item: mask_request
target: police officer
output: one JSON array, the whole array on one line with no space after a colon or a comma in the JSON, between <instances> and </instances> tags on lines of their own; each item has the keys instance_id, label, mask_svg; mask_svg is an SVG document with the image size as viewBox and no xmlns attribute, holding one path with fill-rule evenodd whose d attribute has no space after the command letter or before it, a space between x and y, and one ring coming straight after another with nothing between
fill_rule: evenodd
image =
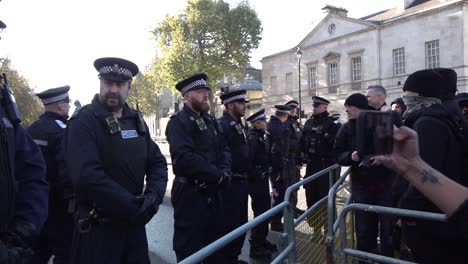
<instances>
[{"instance_id":1,"label":"police officer","mask_svg":"<svg viewBox=\"0 0 468 264\"><path fill-rule=\"evenodd\" d=\"M268 130L271 135L271 143L272 173L271 178L273 190L272 191L272 208L284 201L285 190L287 189L287 171L289 147L289 134L286 121L292 108L287 105L275 105L275 115L271 116L268 126ZM283 231L283 226L281 220L283 214L280 213L271 218L271 230L281 232Z\"/></svg>"},{"instance_id":2,"label":"police officer","mask_svg":"<svg viewBox=\"0 0 468 264\"><path fill-rule=\"evenodd\" d=\"M297 113L299 103L295 100L291 100L284 104L292 107L285 125L288 129L289 141L289 145L287 171L287 183L286 183L288 187L293 184L299 181L301 176L300 173L300 163L298 158L299 142L302 132L302 128L298 118ZM298 198L297 195L297 190L291 193L291 203L295 211L295 217L300 215L305 212L297 207Z\"/></svg>"},{"instance_id":3,"label":"police officer","mask_svg":"<svg viewBox=\"0 0 468 264\"><path fill-rule=\"evenodd\" d=\"M145 226L156 213L164 197L167 180L167 164L157 145L152 141L147 127L140 113L130 108L126 103L132 78L138 73L138 68L134 63L124 59L111 57L98 59L94 62L100 81L100 93L95 96L90 105L84 106L71 117L65 136L66 166L71 176L78 206L76 228L73 240L71 259L73 263L150 263Z\"/></svg>"},{"instance_id":4,"label":"police officer","mask_svg":"<svg viewBox=\"0 0 468 264\"><path fill-rule=\"evenodd\" d=\"M223 115L219 120L220 126L224 132L224 136L231 152L232 164L231 168L232 174L231 185L222 191L223 199L225 222L227 225L227 233L247 222L248 218L248 185L247 180L248 172L251 167L251 153L248 133L245 127L242 123L241 119L245 114L247 100L246 95L246 90L236 90L223 93L220 97L225 108ZM244 237L242 236L225 247L226 252L225 255L228 259L226 263L238 263L238 257L241 253Z\"/></svg>"},{"instance_id":5,"label":"police officer","mask_svg":"<svg viewBox=\"0 0 468 264\"><path fill-rule=\"evenodd\" d=\"M334 164L335 158L333 148L335 137L341 125L337 119L330 116L327 110L330 103L327 99L317 96L312 96L313 106L313 115L306 121L300 141L300 154L303 164L306 164L306 178ZM306 195L306 199L308 208L312 207L319 200L328 195L329 185L329 178L322 176L304 186ZM313 226L315 239L320 239L322 226L317 224L317 221L312 221L316 224Z\"/></svg>"},{"instance_id":6,"label":"police officer","mask_svg":"<svg viewBox=\"0 0 468 264\"><path fill-rule=\"evenodd\" d=\"M0 105L0 129L1 133L0 142L1 148L0 155L0 263L31 263L33 254L32 247L47 217L48 205L47 201L48 191L48 186L45 176L45 162L38 147L20 124L20 120L13 100L11 99L7 83L4 78L5 85L0 89L1 94Z\"/></svg>"},{"instance_id":7,"label":"police officer","mask_svg":"<svg viewBox=\"0 0 468 264\"><path fill-rule=\"evenodd\" d=\"M47 263L52 255L54 255L54 263L68 263L73 227L71 214L67 212L68 201L65 197L70 197L71 191L71 183L65 176L62 142L64 131L66 127L70 105L70 101L68 93L70 86L49 89L37 95L41 100L45 108L45 113L43 114L26 129L36 143L40 148L46 162L46 173L50 188L49 193L49 212L48 219L41 233L37 246L35 254L35 263Z\"/></svg>"},{"instance_id":8,"label":"police officer","mask_svg":"<svg viewBox=\"0 0 468 264\"><path fill-rule=\"evenodd\" d=\"M184 108L173 115L167 125L166 134L169 144L175 178L173 184L171 195L171 199L174 209L174 229L173 246L178 262L186 258L220 237L224 233L223 214L220 189L225 187L229 184L231 172L231 156L220 127L216 119L208 114L210 107L208 101L208 94L211 90L207 83L207 74L202 73L190 77L176 84L176 89L180 91L184 99ZM216 253L203 261L203 263L224 263L220 255Z\"/></svg>"},{"instance_id":9,"label":"police officer","mask_svg":"<svg viewBox=\"0 0 468 264\"><path fill-rule=\"evenodd\" d=\"M255 218L271 208L271 203L269 185L269 177L272 171L271 162L271 148L270 135L267 130L267 124L266 120L265 109L262 109L252 115L245 120L251 123L252 127L249 132L249 137L251 145L252 155L252 166L249 172L249 193L251 197L251 205ZM250 236L250 257L259 259L270 260L272 252L276 250L276 246L266 239L269 231L268 222L265 222L252 229Z\"/></svg>"},{"instance_id":10,"label":"police officer","mask_svg":"<svg viewBox=\"0 0 468 264\"><path fill-rule=\"evenodd\" d=\"M462 111L463 115L468 119L468 93L459 93L456 95L456 99L455 99L459 106Z\"/></svg>"}]
</instances>

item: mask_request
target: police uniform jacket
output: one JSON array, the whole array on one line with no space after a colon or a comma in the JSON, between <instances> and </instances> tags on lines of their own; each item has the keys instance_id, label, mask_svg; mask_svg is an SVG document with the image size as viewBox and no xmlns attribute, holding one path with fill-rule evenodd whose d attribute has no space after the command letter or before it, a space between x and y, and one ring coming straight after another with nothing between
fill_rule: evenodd
<instances>
[{"instance_id":1,"label":"police uniform jacket","mask_svg":"<svg viewBox=\"0 0 468 264\"><path fill-rule=\"evenodd\" d=\"M205 113L201 116L186 106L181 110L173 115L168 123L166 131L166 136L169 143L173 170L176 177L184 177L192 181L204 182L208 184L217 184L225 172L230 172L231 168L231 156L220 127L216 119L210 115Z\"/></svg>"},{"instance_id":2,"label":"police uniform jacket","mask_svg":"<svg viewBox=\"0 0 468 264\"><path fill-rule=\"evenodd\" d=\"M301 157L305 158L305 162L315 159L333 160L335 157L333 149L336 134L337 134L341 126L338 120L330 117L328 112L324 112L318 115L314 115L306 121L299 143L300 149Z\"/></svg>"},{"instance_id":3,"label":"police uniform jacket","mask_svg":"<svg viewBox=\"0 0 468 264\"><path fill-rule=\"evenodd\" d=\"M272 167L275 172L280 171L284 166L287 160L287 156L289 151L289 139L287 127L275 116L271 116L270 120L268 124L268 130L271 136L271 151Z\"/></svg>"},{"instance_id":4,"label":"police uniform jacket","mask_svg":"<svg viewBox=\"0 0 468 264\"><path fill-rule=\"evenodd\" d=\"M249 132L249 136L251 144L253 165L252 164L252 168L257 172L262 172L268 170L271 166L271 137L268 131L266 130L252 128Z\"/></svg>"},{"instance_id":5,"label":"police uniform jacket","mask_svg":"<svg viewBox=\"0 0 468 264\"><path fill-rule=\"evenodd\" d=\"M140 113L132 109L126 104L123 109L122 117L118 119L100 104L96 95L91 104L83 107L71 117L66 132L66 154L67 168L71 175L78 202L82 206L91 206L100 210L105 216L125 221L135 219L140 204L135 201L135 197L142 194L145 179L146 180L145 193L155 194L158 205L162 202L165 192L167 181L167 163L159 148L152 140Z\"/></svg>"},{"instance_id":6,"label":"police uniform jacket","mask_svg":"<svg viewBox=\"0 0 468 264\"><path fill-rule=\"evenodd\" d=\"M39 232L47 219L48 205L48 193L49 189L45 174L45 163L41 152L39 148L34 142L28 133L19 124L15 128L15 157L14 161L15 167L16 191L15 214L15 218L19 220L23 220L33 224Z\"/></svg>"},{"instance_id":7,"label":"police uniform jacket","mask_svg":"<svg viewBox=\"0 0 468 264\"><path fill-rule=\"evenodd\" d=\"M246 128L245 128L241 122L235 120L226 112L224 112L222 117L219 120L220 125L224 133L225 138L229 148L231 152L232 164L231 169L233 173L246 173L251 167L251 155L250 144Z\"/></svg>"},{"instance_id":8,"label":"police uniform jacket","mask_svg":"<svg viewBox=\"0 0 468 264\"><path fill-rule=\"evenodd\" d=\"M63 212L66 208L64 197L65 195L64 190L67 189L68 196L71 191L71 183L65 172L64 155L62 143L64 131L67 123L67 119L59 114L52 112L46 112L40 116L38 120L34 121L31 125L26 128L28 132L36 143L40 148L46 163L46 173L50 188L49 197L50 211L55 213L55 209L59 209Z\"/></svg>"},{"instance_id":9,"label":"police uniform jacket","mask_svg":"<svg viewBox=\"0 0 468 264\"><path fill-rule=\"evenodd\" d=\"M286 126L288 130L289 140L289 150L288 157L290 158L295 159L298 153L299 147L299 143L301 135L301 128L297 116L288 116L288 118L285 123Z\"/></svg>"}]
</instances>

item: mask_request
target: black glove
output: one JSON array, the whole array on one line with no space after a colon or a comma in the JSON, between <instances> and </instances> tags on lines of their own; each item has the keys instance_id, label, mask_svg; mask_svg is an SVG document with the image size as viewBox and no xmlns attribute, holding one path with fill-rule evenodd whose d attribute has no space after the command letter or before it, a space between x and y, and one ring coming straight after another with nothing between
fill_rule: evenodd
<instances>
[{"instance_id":1,"label":"black glove","mask_svg":"<svg viewBox=\"0 0 468 264\"><path fill-rule=\"evenodd\" d=\"M263 180L267 180L272 174L273 169L271 168L273 167L269 167L267 170L263 171L260 175Z\"/></svg>"},{"instance_id":2,"label":"black glove","mask_svg":"<svg viewBox=\"0 0 468 264\"><path fill-rule=\"evenodd\" d=\"M158 199L156 195L151 193L145 193L144 195L140 195L135 198L135 201L140 204L140 207L135 218L134 224L140 224L144 225L147 224L158 211L159 209Z\"/></svg>"},{"instance_id":3,"label":"black glove","mask_svg":"<svg viewBox=\"0 0 468 264\"><path fill-rule=\"evenodd\" d=\"M273 171L271 180L275 183L281 182L283 179L283 168L277 168L279 169L274 169Z\"/></svg>"},{"instance_id":4,"label":"black glove","mask_svg":"<svg viewBox=\"0 0 468 264\"><path fill-rule=\"evenodd\" d=\"M31 248L38 234L37 230L33 224L26 221L16 221L10 230L0 236L0 264L7 263L31 263L34 252Z\"/></svg>"},{"instance_id":5,"label":"black glove","mask_svg":"<svg viewBox=\"0 0 468 264\"><path fill-rule=\"evenodd\" d=\"M228 188L231 184L232 176L232 172L229 170L225 170L224 172L223 170L223 174L220 178L218 182L218 186L222 188Z\"/></svg>"}]
</instances>

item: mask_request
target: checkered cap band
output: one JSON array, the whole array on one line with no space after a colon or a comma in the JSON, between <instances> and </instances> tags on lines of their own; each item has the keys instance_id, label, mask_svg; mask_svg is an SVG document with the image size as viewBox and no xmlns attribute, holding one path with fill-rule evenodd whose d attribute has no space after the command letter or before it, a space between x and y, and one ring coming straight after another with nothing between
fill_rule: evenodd
<instances>
[{"instance_id":1,"label":"checkered cap band","mask_svg":"<svg viewBox=\"0 0 468 264\"><path fill-rule=\"evenodd\" d=\"M133 75L131 71L129 69L118 66L118 64L114 64L113 66L105 66L99 69L99 73L100 75L105 74L113 73L131 78L133 77Z\"/></svg>"},{"instance_id":2,"label":"checkered cap band","mask_svg":"<svg viewBox=\"0 0 468 264\"><path fill-rule=\"evenodd\" d=\"M41 99L42 103L45 105L50 104L64 100L68 98L69 96L69 94L68 93L64 93L56 96L44 99Z\"/></svg>"},{"instance_id":3,"label":"checkered cap band","mask_svg":"<svg viewBox=\"0 0 468 264\"><path fill-rule=\"evenodd\" d=\"M293 103L288 103L290 104L286 104L292 107L296 107L297 109L298 105L299 104Z\"/></svg>"},{"instance_id":4,"label":"checkered cap band","mask_svg":"<svg viewBox=\"0 0 468 264\"><path fill-rule=\"evenodd\" d=\"M252 123L256 121L261 119L265 119L266 117L266 115L264 114L260 114L262 115L259 115L251 119L250 122L252 122Z\"/></svg>"},{"instance_id":5,"label":"checkered cap band","mask_svg":"<svg viewBox=\"0 0 468 264\"><path fill-rule=\"evenodd\" d=\"M280 113L284 113L288 114L291 112L288 110L284 110L276 109L275 111Z\"/></svg>"},{"instance_id":6,"label":"checkered cap band","mask_svg":"<svg viewBox=\"0 0 468 264\"><path fill-rule=\"evenodd\" d=\"M240 94L238 95L237 95L227 98L221 102L223 103L221 104L226 104L230 103L234 101L241 100L245 100L246 98L246 94Z\"/></svg>"},{"instance_id":7,"label":"checkered cap band","mask_svg":"<svg viewBox=\"0 0 468 264\"><path fill-rule=\"evenodd\" d=\"M188 84L179 91L183 94L184 94L191 90L191 89L202 86L205 87L207 86L207 84L206 80L202 79L198 79L200 80L193 81L193 82Z\"/></svg>"}]
</instances>

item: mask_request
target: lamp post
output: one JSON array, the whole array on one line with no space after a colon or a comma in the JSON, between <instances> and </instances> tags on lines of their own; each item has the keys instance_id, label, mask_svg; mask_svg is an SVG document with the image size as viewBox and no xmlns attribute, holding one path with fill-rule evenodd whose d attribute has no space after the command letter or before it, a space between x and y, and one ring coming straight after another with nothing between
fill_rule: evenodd
<instances>
[{"instance_id":1,"label":"lamp post","mask_svg":"<svg viewBox=\"0 0 468 264\"><path fill-rule=\"evenodd\" d=\"M301 94L301 62L302 54L303 54L299 47L298 46L296 53L295 52L297 59L298 57L298 86L299 92L298 90L299 102L299 108L298 115L299 123L302 124L301 120L302 116L301 111L302 113Z\"/></svg>"},{"instance_id":2,"label":"lamp post","mask_svg":"<svg viewBox=\"0 0 468 264\"><path fill-rule=\"evenodd\" d=\"M157 108L156 115L156 136L159 137L160 135L160 92L158 91L156 95L156 104Z\"/></svg>"}]
</instances>

